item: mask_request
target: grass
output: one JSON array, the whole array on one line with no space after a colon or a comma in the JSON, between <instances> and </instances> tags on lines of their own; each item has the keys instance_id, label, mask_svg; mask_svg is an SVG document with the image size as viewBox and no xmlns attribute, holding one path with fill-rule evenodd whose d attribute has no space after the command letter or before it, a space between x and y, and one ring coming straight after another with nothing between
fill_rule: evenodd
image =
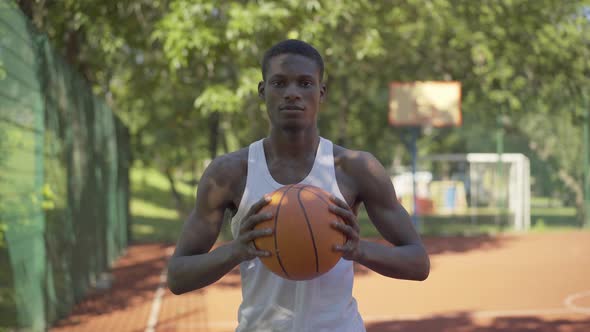
<instances>
[{"instance_id":1,"label":"grass","mask_svg":"<svg viewBox=\"0 0 590 332\"><path fill-rule=\"evenodd\" d=\"M422 235L436 236L443 235L456 235L469 236L485 234L491 235L500 233L515 232L516 230L512 227L509 214L499 215L492 210L486 208L485 210L471 211L467 214L443 215L423 216L418 218L418 226L419 230ZM530 232L541 232L581 229L579 222L576 218L576 208L570 207L557 206L552 208L537 207L531 207L531 223ZM360 209L358 218L361 229L361 236L366 237L375 237L380 235L369 219L364 209Z\"/></svg>"},{"instance_id":2,"label":"grass","mask_svg":"<svg viewBox=\"0 0 590 332\"><path fill-rule=\"evenodd\" d=\"M134 167L131 171L131 201L130 206L132 218L132 237L134 242L162 242L175 243L181 230L183 221L180 219L176 210L174 201L170 193L170 186L168 181L165 176L156 170L139 167ZM185 203L193 202L195 189L183 183L177 183L177 189L182 195Z\"/></svg>"},{"instance_id":3,"label":"grass","mask_svg":"<svg viewBox=\"0 0 590 332\"><path fill-rule=\"evenodd\" d=\"M180 233L183 221L178 217L170 191L169 183L164 175L155 170L136 167L131 172L132 198L131 202L132 226L132 235L135 242L158 242L175 243ZM428 216L420 218L419 225L420 233L424 235L463 235L494 234L514 231L507 217L497 219L494 210L479 209L462 215L434 216ZM562 206L554 200L543 198L534 198L531 210L531 232L541 232L579 229L575 208ZM361 207L358 218L362 237L380 237L379 233L370 221L365 210ZM193 204L196 188L179 182L178 189L187 205ZM227 222L222 229L221 239L227 241L230 237Z\"/></svg>"}]
</instances>

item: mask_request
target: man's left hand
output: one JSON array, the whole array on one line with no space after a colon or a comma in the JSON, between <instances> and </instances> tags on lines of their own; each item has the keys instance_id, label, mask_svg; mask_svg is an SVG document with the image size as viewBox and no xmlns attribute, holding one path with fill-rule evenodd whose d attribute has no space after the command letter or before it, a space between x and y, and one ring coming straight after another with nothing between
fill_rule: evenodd
<instances>
[{"instance_id":1,"label":"man's left hand","mask_svg":"<svg viewBox=\"0 0 590 332\"><path fill-rule=\"evenodd\" d=\"M342 218L344 222L334 221L331 226L343 233L347 238L345 245L335 245L334 250L342 253L342 257L348 260L357 261L362 255L360 247L360 228L358 224L356 216L350 208L348 204L342 200L334 196L329 197L334 204L329 206L330 211L331 211Z\"/></svg>"}]
</instances>

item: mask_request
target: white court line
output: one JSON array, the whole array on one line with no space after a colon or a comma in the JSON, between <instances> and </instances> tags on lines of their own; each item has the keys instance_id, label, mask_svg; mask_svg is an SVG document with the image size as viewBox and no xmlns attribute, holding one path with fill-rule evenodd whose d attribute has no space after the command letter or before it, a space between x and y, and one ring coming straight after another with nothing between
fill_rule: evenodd
<instances>
[{"instance_id":1,"label":"white court line","mask_svg":"<svg viewBox=\"0 0 590 332\"><path fill-rule=\"evenodd\" d=\"M575 301L581 298L588 297L590 297L590 291L584 291L586 292L581 292L573 294L567 297L564 301L564 305L569 309L578 313L586 314L590 315L590 307L583 307L575 304Z\"/></svg>"},{"instance_id":2,"label":"white court line","mask_svg":"<svg viewBox=\"0 0 590 332\"><path fill-rule=\"evenodd\" d=\"M161 309L162 301L165 291L167 279L167 270L166 265L160 275L158 287L156 290L152 304L146 327L145 332L155 332L155 329L158 323L159 314ZM168 248L166 251L166 260L169 258L173 251L173 248Z\"/></svg>"},{"instance_id":3,"label":"white court line","mask_svg":"<svg viewBox=\"0 0 590 332\"><path fill-rule=\"evenodd\" d=\"M150 313L145 331L146 332L155 332L155 328L158 323L158 319L162 303L162 299L165 293L166 278L167 274L167 269L165 268L160 275L160 281L157 289L155 293L151 308Z\"/></svg>"}]
</instances>

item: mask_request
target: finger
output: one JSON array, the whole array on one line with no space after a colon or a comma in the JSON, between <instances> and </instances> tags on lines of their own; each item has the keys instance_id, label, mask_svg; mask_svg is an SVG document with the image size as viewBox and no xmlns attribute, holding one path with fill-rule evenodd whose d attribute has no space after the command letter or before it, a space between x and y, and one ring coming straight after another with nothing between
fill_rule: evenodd
<instances>
[{"instance_id":1,"label":"finger","mask_svg":"<svg viewBox=\"0 0 590 332\"><path fill-rule=\"evenodd\" d=\"M343 244L336 244L333 246L334 250L343 252L354 251L354 250L357 245L357 241L355 240L349 239Z\"/></svg>"},{"instance_id":2,"label":"finger","mask_svg":"<svg viewBox=\"0 0 590 332\"><path fill-rule=\"evenodd\" d=\"M329 210L343 217L348 218L352 217L353 215L353 213L349 210L336 205L329 205Z\"/></svg>"},{"instance_id":3,"label":"finger","mask_svg":"<svg viewBox=\"0 0 590 332\"><path fill-rule=\"evenodd\" d=\"M342 217L344 222L352 227L358 232L360 232L360 227L357 220L356 216L351 210L343 209L339 207L334 205L330 205L329 209L334 213Z\"/></svg>"},{"instance_id":4,"label":"finger","mask_svg":"<svg viewBox=\"0 0 590 332\"><path fill-rule=\"evenodd\" d=\"M262 250L258 250L254 248L249 248L248 250L248 254L252 256L261 257L270 257L272 254L268 251Z\"/></svg>"},{"instance_id":5,"label":"finger","mask_svg":"<svg viewBox=\"0 0 590 332\"><path fill-rule=\"evenodd\" d=\"M337 221L332 222L332 226L336 229L340 231L349 239L355 240L355 241L359 239L359 235L357 231L352 227L348 225L341 223Z\"/></svg>"},{"instance_id":6,"label":"finger","mask_svg":"<svg viewBox=\"0 0 590 332\"><path fill-rule=\"evenodd\" d=\"M353 211L334 205L329 205L329 210L338 215L342 217L346 220L348 224L353 223L355 223L356 216L351 212Z\"/></svg>"},{"instance_id":7,"label":"finger","mask_svg":"<svg viewBox=\"0 0 590 332\"><path fill-rule=\"evenodd\" d=\"M347 251L345 249L345 245L334 245L333 247L334 251L343 252Z\"/></svg>"},{"instance_id":8,"label":"finger","mask_svg":"<svg viewBox=\"0 0 590 332\"><path fill-rule=\"evenodd\" d=\"M272 229L262 229L258 230L253 230L244 234L243 235L242 241L245 242L251 242L256 239L262 237L269 236L273 233Z\"/></svg>"},{"instance_id":9,"label":"finger","mask_svg":"<svg viewBox=\"0 0 590 332\"><path fill-rule=\"evenodd\" d=\"M349 205L346 202L339 198L333 195L331 195L330 198L335 204L344 209L350 209Z\"/></svg>"},{"instance_id":10,"label":"finger","mask_svg":"<svg viewBox=\"0 0 590 332\"><path fill-rule=\"evenodd\" d=\"M251 216L245 219L240 228L240 233L243 233L248 231L252 229L258 224L264 221L271 219L274 215L270 212L265 212L267 213L259 213Z\"/></svg>"},{"instance_id":11,"label":"finger","mask_svg":"<svg viewBox=\"0 0 590 332\"><path fill-rule=\"evenodd\" d=\"M260 200L253 204L246 215L246 217L256 214L261 208L270 203L272 199L271 195L264 195Z\"/></svg>"},{"instance_id":12,"label":"finger","mask_svg":"<svg viewBox=\"0 0 590 332\"><path fill-rule=\"evenodd\" d=\"M341 245L341 249L343 253L353 252L354 250L354 243L351 241L349 241L342 246Z\"/></svg>"}]
</instances>

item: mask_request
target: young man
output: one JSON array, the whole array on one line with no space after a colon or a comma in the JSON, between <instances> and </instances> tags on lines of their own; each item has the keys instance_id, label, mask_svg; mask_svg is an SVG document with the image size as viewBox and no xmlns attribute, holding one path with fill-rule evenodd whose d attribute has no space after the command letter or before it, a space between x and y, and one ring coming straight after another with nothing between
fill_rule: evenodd
<instances>
[{"instance_id":1,"label":"young man","mask_svg":"<svg viewBox=\"0 0 590 332\"><path fill-rule=\"evenodd\" d=\"M315 332L322 331L357 332L365 329L352 294L353 278L353 262L357 262L385 276L402 279L425 280L429 273L429 259L405 209L399 204L391 181L383 166L369 153L344 149L319 136L317 122L320 105L326 97L326 87L323 81L324 64L320 54L311 46L298 40L286 40L275 45L266 52L262 64L263 81L258 86L259 96L265 100L271 125L269 136L252 144L247 148L219 157L212 162L202 176L197 193L196 205L185 224L174 254L168 263L168 284L173 293L180 294L204 287L215 282L239 264L241 276L243 301L239 309L237 331L272 331ZM283 279L266 269L257 257L268 256L269 252L257 250L251 242L256 238L271 235L271 230L252 230L256 224L274 216L257 212L268 202L265 195L285 185L296 183L312 184L333 194L331 210L345 220L345 225L334 222L334 227L346 235L348 242L333 249L342 252L343 257L333 269L318 278L306 281L292 281ZM364 204L370 218L383 237L393 245L386 245L360 239L356 213L360 203ZM225 209L231 209L235 214L230 223L234 240L211 251L220 231Z\"/></svg>"}]
</instances>

